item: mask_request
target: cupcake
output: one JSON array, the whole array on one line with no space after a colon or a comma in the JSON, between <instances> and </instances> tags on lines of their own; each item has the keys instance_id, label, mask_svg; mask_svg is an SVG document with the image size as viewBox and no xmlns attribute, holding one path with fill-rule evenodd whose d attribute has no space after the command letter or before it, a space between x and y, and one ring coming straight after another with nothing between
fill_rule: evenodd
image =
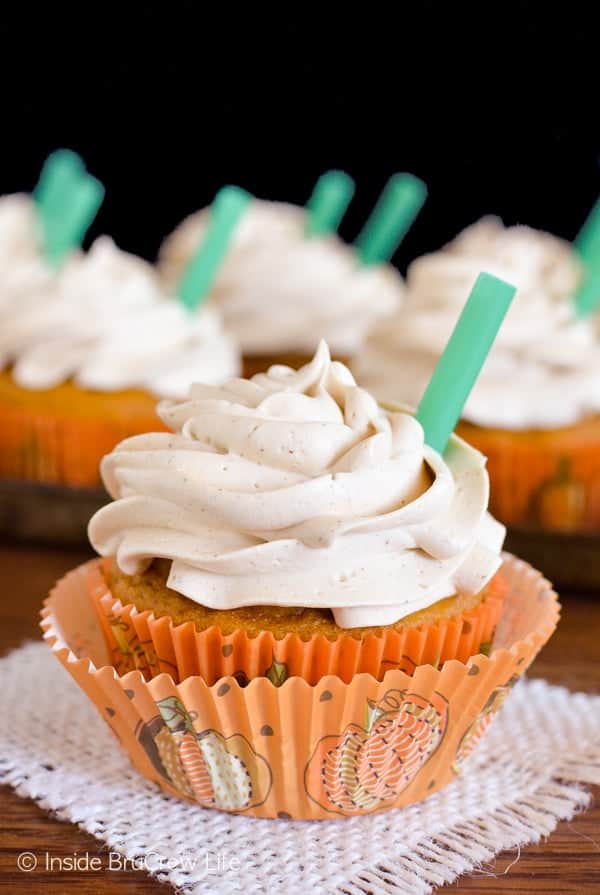
<instances>
[{"instance_id":1,"label":"cupcake","mask_svg":"<svg viewBox=\"0 0 600 895\"><path fill-rule=\"evenodd\" d=\"M406 304L393 320L374 327L353 370L377 397L417 403L452 330L463 296L481 268L517 283L518 293L464 410L458 433L486 455L492 484L490 510L508 525L565 531L600 529L600 344L594 319L576 316L574 297L583 282L583 267L571 245L551 235L522 226L505 228L498 218L486 218L471 227L439 252L417 259L408 267Z\"/></svg>"},{"instance_id":2,"label":"cupcake","mask_svg":"<svg viewBox=\"0 0 600 895\"><path fill-rule=\"evenodd\" d=\"M368 393L357 387L346 366L332 360L323 341L311 362L298 371L279 365L248 380L231 380L222 387L194 385L185 402L161 402L158 414L174 434L149 434L128 439L102 461L102 478L114 501L94 515L88 532L93 546L107 559L93 584L102 593L98 603L119 667L132 656L129 643L124 656L109 630L119 604L152 618L151 626L186 633L190 648L171 645L180 679L194 669L211 683L228 669L251 678L264 671L264 656L314 684L323 673L336 673L345 681L359 668L380 677L388 666L443 661L458 654L464 659L491 640L500 607L501 581L489 585L499 568L504 528L487 514L488 485L483 456L458 439L445 459L424 444L422 426L408 413L383 411Z\"/></svg>"},{"instance_id":3,"label":"cupcake","mask_svg":"<svg viewBox=\"0 0 600 895\"><path fill-rule=\"evenodd\" d=\"M100 485L98 466L100 458L126 436L160 427L154 410L157 397L183 397L194 378L220 382L239 372L239 356L235 344L223 330L217 310L205 307L193 314L164 292L151 265L118 249L108 237L100 237L87 254L74 252L44 285L36 274L17 288L5 288L0 298L0 420L3 436L0 452L0 477L91 487ZM35 271L44 264L35 255L23 265Z\"/></svg>"},{"instance_id":4,"label":"cupcake","mask_svg":"<svg viewBox=\"0 0 600 895\"><path fill-rule=\"evenodd\" d=\"M222 313L225 324L242 348L245 376L263 370L274 362L299 366L311 357L321 336L327 340L335 357L343 361L356 353L370 324L395 312L402 301L403 283L399 273L389 264L360 265L355 250L333 233L307 236L309 215L305 209L285 203L254 200L237 226L226 255L216 277L211 294ZM159 270L168 286L174 287L205 233L211 209L205 209L186 218L162 244L158 261Z\"/></svg>"},{"instance_id":5,"label":"cupcake","mask_svg":"<svg viewBox=\"0 0 600 895\"><path fill-rule=\"evenodd\" d=\"M248 380L234 379L222 386L194 385L186 401L161 401L158 414L174 432L140 435L125 441L102 461L102 477L114 500L93 517L88 534L103 558L75 569L53 591L42 614L45 637L62 663L95 704L138 769L167 792L205 807L260 817L306 819L343 817L400 807L427 796L467 770L469 754L509 690L550 635L557 619L556 595L534 569L500 553L505 529L487 513L488 480L482 455L454 436L443 456L425 443L422 425L406 411L381 408L321 343L312 361L298 371L279 365Z\"/></svg>"}]
</instances>

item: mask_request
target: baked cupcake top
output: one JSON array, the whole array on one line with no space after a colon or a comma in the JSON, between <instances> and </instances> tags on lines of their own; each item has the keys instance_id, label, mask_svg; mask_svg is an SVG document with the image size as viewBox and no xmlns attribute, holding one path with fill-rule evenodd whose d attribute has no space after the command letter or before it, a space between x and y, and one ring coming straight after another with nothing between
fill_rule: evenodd
<instances>
[{"instance_id":1,"label":"baked cupcake top","mask_svg":"<svg viewBox=\"0 0 600 895\"><path fill-rule=\"evenodd\" d=\"M571 244L546 233L522 226L506 228L498 218L488 217L473 225L442 250L415 260L408 269L406 301L401 311L383 326L374 326L356 366L356 373L378 398L401 400L417 404L454 326L465 296L481 269L517 284L518 292L463 412L463 418L479 425L511 429L546 428L571 424L600 409L600 346L594 320L576 318L574 296L584 273Z\"/></svg>"},{"instance_id":2,"label":"baked cupcake top","mask_svg":"<svg viewBox=\"0 0 600 895\"><path fill-rule=\"evenodd\" d=\"M184 397L194 379L220 383L239 372L239 353L232 339L223 331L217 311L208 307L191 314L173 297L164 292L151 265L136 256L121 251L106 236L98 238L87 254L76 253L42 285L33 276L24 288L7 290L0 300L0 368L11 365L15 381L24 388L47 389L71 379L80 387L100 391L141 388L161 397ZM36 260L31 262L34 270L44 262Z\"/></svg>"},{"instance_id":3,"label":"baked cupcake top","mask_svg":"<svg viewBox=\"0 0 600 895\"><path fill-rule=\"evenodd\" d=\"M167 586L197 602L218 610L257 605L330 608L338 625L346 628L389 624L456 592L478 593L499 567L504 528L487 513L489 485L484 456L454 436L443 457L424 443L422 426L407 412L383 410L366 391L358 387L347 367L331 360L327 345L322 341L312 361L298 371L277 365L249 380L234 379L221 387L194 384L186 401L159 403L158 414L175 432L142 435L125 440L101 462L102 479L114 500L94 516L88 529L91 542L101 555L115 555L122 572L136 574L157 556L173 560Z\"/></svg>"},{"instance_id":4,"label":"baked cupcake top","mask_svg":"<svg viewBox=\"0 0 600 895\"><path fill-rule=\"evenodd\" d=\"M227 327L238 340L245 355L256 355L289 352L313 354L320 336L326 338L335 354L348 355L358 350L369 324L398 310L403 294L403 282L398 272L388 264L361 266L354 250L335 235L306 237L307 212L290 204L253 200L237 226L227 253L215 280L212 295L218 303ZM168 284L173 287L202 239L209 221L209 210L205 209L188 217L164 242L159 257L159 269Z\"/></svg>"}]
</instances>

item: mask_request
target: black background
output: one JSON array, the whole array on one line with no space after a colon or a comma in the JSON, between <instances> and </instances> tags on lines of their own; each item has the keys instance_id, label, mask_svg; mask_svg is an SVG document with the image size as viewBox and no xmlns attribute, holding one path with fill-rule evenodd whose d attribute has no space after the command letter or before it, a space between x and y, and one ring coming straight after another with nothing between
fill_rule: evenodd
<instances>
[{"instance_id":1,"label":"black background","mask_svg":"<svg viewBox=\"0 0 600 895\"><path fill-rule=\"evenodd\" d=\"M0 14L0 193L32 188L46 153L61 145L76 149L107 188L107 197L90 236L108 231L122 247L152 257L163 235L185 214L209 202L219 186L235 182L259 196L304 203L318 174L331 166L346 169L357 181L357 193L341 228L349 240L355 235L390 173L408 169L427 181L431 198L396 257L401 267L417 253L436 247L486 211L498 213L509 223L520 221L572 238L600 191L600 41L591 3L549 4L522 2L360 4L353 12L348 5L280 4L274 7L191 2L123 3L53 4L51 8L22 4Z\"/></svg>"}]
</instances>

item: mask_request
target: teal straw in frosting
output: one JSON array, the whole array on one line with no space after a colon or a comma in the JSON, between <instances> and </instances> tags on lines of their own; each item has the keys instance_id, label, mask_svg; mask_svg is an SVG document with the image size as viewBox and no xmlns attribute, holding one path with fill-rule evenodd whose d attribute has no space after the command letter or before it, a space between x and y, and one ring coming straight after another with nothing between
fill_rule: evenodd
<instances>
[{"instance_id":1,"label":"teal straw in frosting","mask_svg":"<svg viewBox=\"0 0 600 895\"><path fill-rule=\"evenodd\" d=\"M61 149L52 153L45 162L38 183L34 189L33 196L41 224L44 253L51 264L58 266L70 252L80 245L100 206L104 195L104 188L99 181L87 174L83 161L76 153L66 149Z\"/></svg>"},{"instance_id":2,"label":"teal straw in frosting","mask_svg":"<svg viewBox=\"0 0 600 895\"><path fill-rule=\"evenodd\" d=\"M41 225L43 249L48 256L54 228L60 225L61 217L71 194L75 191L86 175L82 159L75 153L66 149L60 149L50 154L44 164L37 184L33 192L33 197Z\"/></svg>"},{"instance_id":3,"label":"teal straw in frosting","mask_svg":"<svg viewBox=\"0 0 600 895\"><path fill-rule=\"evenodd\" d=\"M579 318L583 318L588 316L595 312L600 305L600 264L596 270L590 269L584 279L582 284L576 293L574 297L576 313Z\"/></svg>"},{"instance_id":4,"label":"teal straw in frosting","mask_svg":"<svg viewBox=\"0 0 600 895\"><path fill-rule=\"evenodd\" d=\"M49 260L56 266L60 265L68 254L81 245L86 233L94 219L104 198L104 187L97 179L89 175L85 175L77 185L68 193L63 195L61 202L61 215L54 223L48 235L46 249Z\"/></svg>"},{"instance_id":5,"label":"teal straw in frosting","mask_svg":"<svg viewBox=\"0 0 600 895\"><path fill-rule=\"evenodd\" d=\"M516 291L514 286L487 273L480 273L470 294L444 351L439 360L417 410L416 417L423 427L426 443L440 453L445 451L447 444L507 312Z\"/></svg>"},{"instance_id":6,"label":"teal straw in frosting","mask_svg":"<svg viewBox=\"0 0 600 895\"><path fill-rule=\"evenodd\" d=\"M370 216L356 240L356 246L360 260L365 265L380 263L390 260L414 221L426 199L427 189L423 182L411 174L395 174L388 181Z\"/></svg>"},{"instance_id":7,"label":"teal straw in frosting","mask_svg":"<svg viewBox=\"0 0 600 895\"><path fill-rule=\"evenodd\" d=\"M66 149L61 149L54 152L46 159L37 185L34 190L33 196L42 217L46 216L55 217L65 196L82 180L85 175L85 169L82 159L75 153Z\"/></svg>"},{"instance_id":8,"label":"teal straw in frosting","mask_svg":"<svg viewBox=\"0 0 600 895\"><path fill-rule=\"evenodd\" d=\"M333 170L322 175L317 182L311 196L306 205L308 215L307 228L306 232L308 236L322 235L327 233L336 232L355 191L354 181L345 172Z\"/></svg>"},{"instance_id":9,"label":"teal straw in frosting","mask_svg":"<svg viewBox=\"0 0 600 895\"><path fill-rule=\"evenodd\" d=\"M588 267L596 267L600 265L600 198L596 202L583 225L573 244L577 252L584 263Z\"/></svg>"},{"instance_id":10,"label":"teal straw in frosting","mask_svg":"<svg viewBox=\"0 0 600 895\"><path fill-rule=\"evenodd\" d=\"M211 207L208 225L203 239L184 272L178 287L177 293L182 303L191 311L195 311L207 297L222 262L228 250L232 236L239 221L252 199L251 195L238 187L228 186L221 189L216 196Z\"/></svg>"},{"instance_id":11,"label":"teal straw in frosting","mask_svg":"<svg viewBox=\"0 0 600 895\"><path fill-rule=\"evenodd\" d=\"M583 318L593 313L600 305L600 198L592 209L573 244L584 266L584 277L582 283L575 296L575 307L577 316Z\"/></svg>"}]
</instances>

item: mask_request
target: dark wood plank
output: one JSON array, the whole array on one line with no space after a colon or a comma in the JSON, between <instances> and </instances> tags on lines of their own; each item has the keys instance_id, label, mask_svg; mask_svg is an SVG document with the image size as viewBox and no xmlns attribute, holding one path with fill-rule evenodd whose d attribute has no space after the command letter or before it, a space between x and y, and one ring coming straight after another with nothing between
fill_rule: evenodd
<instances>
[{"instance_id":1,"label":"dark wood plank","mask_svg":"<svg viewBox=\"0 0 600 895\"><path fill-rule=\"evenodd\" d=\"M19 873L16 866L17 855L24 850L31 850L43 864L45 852L58 856L85 855L102 857L105 869L108 861L107 853L96 840L71 825L53 819L29 801L20 799L7 787L0 790L0 891L64 895L65 890L82 895L109 895L113 893L164 892L165 888L138 871L109 872L105 870L62 873L40 869L30 874ZM513 864L516 854L502 854L489 869L491 876L478 875L462 879L447 890L459 895L469 892L520 895L534 892L567 895L594 895L600 891L600 807L596 804L569 824L563 822L546 842L523 849L519 861ZM3 589L0 605L0 655L29 638L39 638L38 611L44 596L57 577L90 555L83 551L10 545L0 548L0 573ZM563 598L563 619L558 630L533 667L532 674L573 689L600 692L600 596ZM600 788L596 788L595 795L597 802Z\"/></svg>"}]
</instances>

